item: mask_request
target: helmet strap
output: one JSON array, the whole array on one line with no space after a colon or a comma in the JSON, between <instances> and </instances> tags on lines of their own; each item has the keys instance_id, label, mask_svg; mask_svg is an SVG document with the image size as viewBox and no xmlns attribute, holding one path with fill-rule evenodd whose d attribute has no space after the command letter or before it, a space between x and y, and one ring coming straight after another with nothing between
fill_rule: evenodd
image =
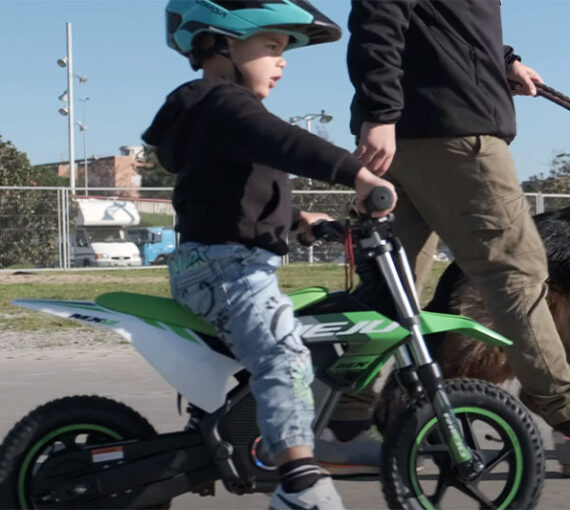
<instances>
[{"instance_id":1,"label":"helmet strap","mask_svg":"<svg viewBox=\"0 0 570 510\"><path fill-rule=\"evenodd\" d=\"M196 71L202 68L203 62L217 55L222 56L231 60L226 37L219 34L214 35L214 44L206 47L199 45L193 48L189 54L191 64L193 69Z\"/></svg>"},{"instance_id":2,"label":"helmet strap","mask_svg":"<svg viewBox=\"0 0 570 510\"><path fill-rule=\"evenodd\" d=\"M245 81L243 75L235 63L232 59L231 54L226 36L217 33L214 37L214 44L206 48L194 48L189 56L192 67L195 71L203 67L203 62L215 56L220 56L226 58L232 64L235 80L239 85L244 85Z\"/></svg>"},{"instance_id":3,"label":"helmet strap","mask_svg":"<svg viewBox=\"0 0 570 510\"><path fill-rule=\"evenodd\" d=\"M233 60L230 52L227 37L219 34L215 36L215 43L213 49L216 53L229 59L234 69L235 78L237 83L244 86L244 79L243 75Z\"/></svg>"}]
</instances>

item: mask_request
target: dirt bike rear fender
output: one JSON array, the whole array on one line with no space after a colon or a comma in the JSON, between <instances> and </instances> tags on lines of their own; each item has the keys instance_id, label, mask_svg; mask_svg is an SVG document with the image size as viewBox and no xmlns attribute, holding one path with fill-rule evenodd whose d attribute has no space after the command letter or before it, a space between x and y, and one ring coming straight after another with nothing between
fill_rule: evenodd
<instances>
[{"instance_id":1,"label":"dirt bike rear fender","mask_svg":"<svg viewBox=\"0 0 570 510\"><path fill-rule=\"evenodd\" d=\"M64 318L78 321L85 325L97 326L113 330L133 345L155 370L188 401L207 412L213 412L224 405L227 393L239 384L235 374L243 370L243 366L234 359L212 350L199 334L189 329L159 321L143 318L106 309L93 302L81 301L46 300L15 300L12 304Z\"/></svg>"}]
</instances>

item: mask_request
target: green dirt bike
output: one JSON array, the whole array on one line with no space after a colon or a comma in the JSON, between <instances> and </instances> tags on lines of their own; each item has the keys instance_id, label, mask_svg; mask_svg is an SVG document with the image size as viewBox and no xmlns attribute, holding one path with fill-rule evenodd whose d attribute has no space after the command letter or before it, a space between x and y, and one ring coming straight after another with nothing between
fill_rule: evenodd
<instances>
[{"instance_id":1,"label":"green dirt bike","mask_svg":"<svg viewBox=\"0 0 570 510\"><path fill-rule=\"evenodd\" d=\"M214 483L220 479L228 491L238 494L272 491L278 482L277 470L266 454L256 423L255 403L248 385L248 374L216 335L212 327L170 299L127 293L113 293L100 295L94 302L39 300L17 300L17 305L111 329L123 335L188 402L189 426L180 432L158 434L145 418L125 405L98 396L73 396L51 401L35 409L15 425L0 447L0 508L37 509L128 508L168 508L170 499L187 492L214 496ZM493 509L534 507L543 487L545 462L542 438L527 410L507 392L483 381L463 379L444 381L426 346L424 335L454 330L496 345L507 346L512 342L466 317L420 312L410 268L401 245L392 232L390 218L378 220L368 215L358 215L349 220L349 235L363 255L376 262L400 313L398 323L360 303L349 291L330 292L317 286L289 294L302 324L302 335L312 355L315 370L316 438L321 435L343 392L357 392L367 386L390 358L395 357L399 382L412 401L386 434L380 481L376 476L360 476L351 480L380 482L390 508L440 508L459 493L466 499L462 507ZM366 203L368 211L385 210L392 199L386 189L376 188Z\"/></svg>"}]
</instances>

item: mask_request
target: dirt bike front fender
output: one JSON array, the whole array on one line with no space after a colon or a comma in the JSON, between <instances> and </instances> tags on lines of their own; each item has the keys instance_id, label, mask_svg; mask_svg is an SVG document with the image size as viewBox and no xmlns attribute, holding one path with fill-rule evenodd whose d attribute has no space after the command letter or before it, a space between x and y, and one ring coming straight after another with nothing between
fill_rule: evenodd
<instances>
[{"instance_id":1,"label":"dirt bike front fender","mask_svg":"<svg viewBox=\"0 0 570 510\"><path fill-rule=\"evenodd\" d=\"M490 344L501 347L513 346L513 342L505 337L496 332L469 318L464 316L422 311L420 314L420 324L421 330L424 335L449 331L455 331L473 337Z\"/></svg>"}]
</instances>

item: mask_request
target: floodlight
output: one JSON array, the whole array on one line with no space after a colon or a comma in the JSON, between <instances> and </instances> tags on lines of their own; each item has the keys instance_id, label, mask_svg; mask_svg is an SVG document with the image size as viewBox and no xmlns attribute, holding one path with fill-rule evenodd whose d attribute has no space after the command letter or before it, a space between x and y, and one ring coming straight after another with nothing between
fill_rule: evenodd
<instances>
[{"instance_id":1,"label":"floodlight","mask_svg":"<svg viewBox=\"0 0 570 510\"><path fill-rule=\"evenodd\" d=\"M332 115L326 113L325 110L321 110L320 118L319 119L322 124L331 122L333 118Z\"/></svg>"}]
</instances>

